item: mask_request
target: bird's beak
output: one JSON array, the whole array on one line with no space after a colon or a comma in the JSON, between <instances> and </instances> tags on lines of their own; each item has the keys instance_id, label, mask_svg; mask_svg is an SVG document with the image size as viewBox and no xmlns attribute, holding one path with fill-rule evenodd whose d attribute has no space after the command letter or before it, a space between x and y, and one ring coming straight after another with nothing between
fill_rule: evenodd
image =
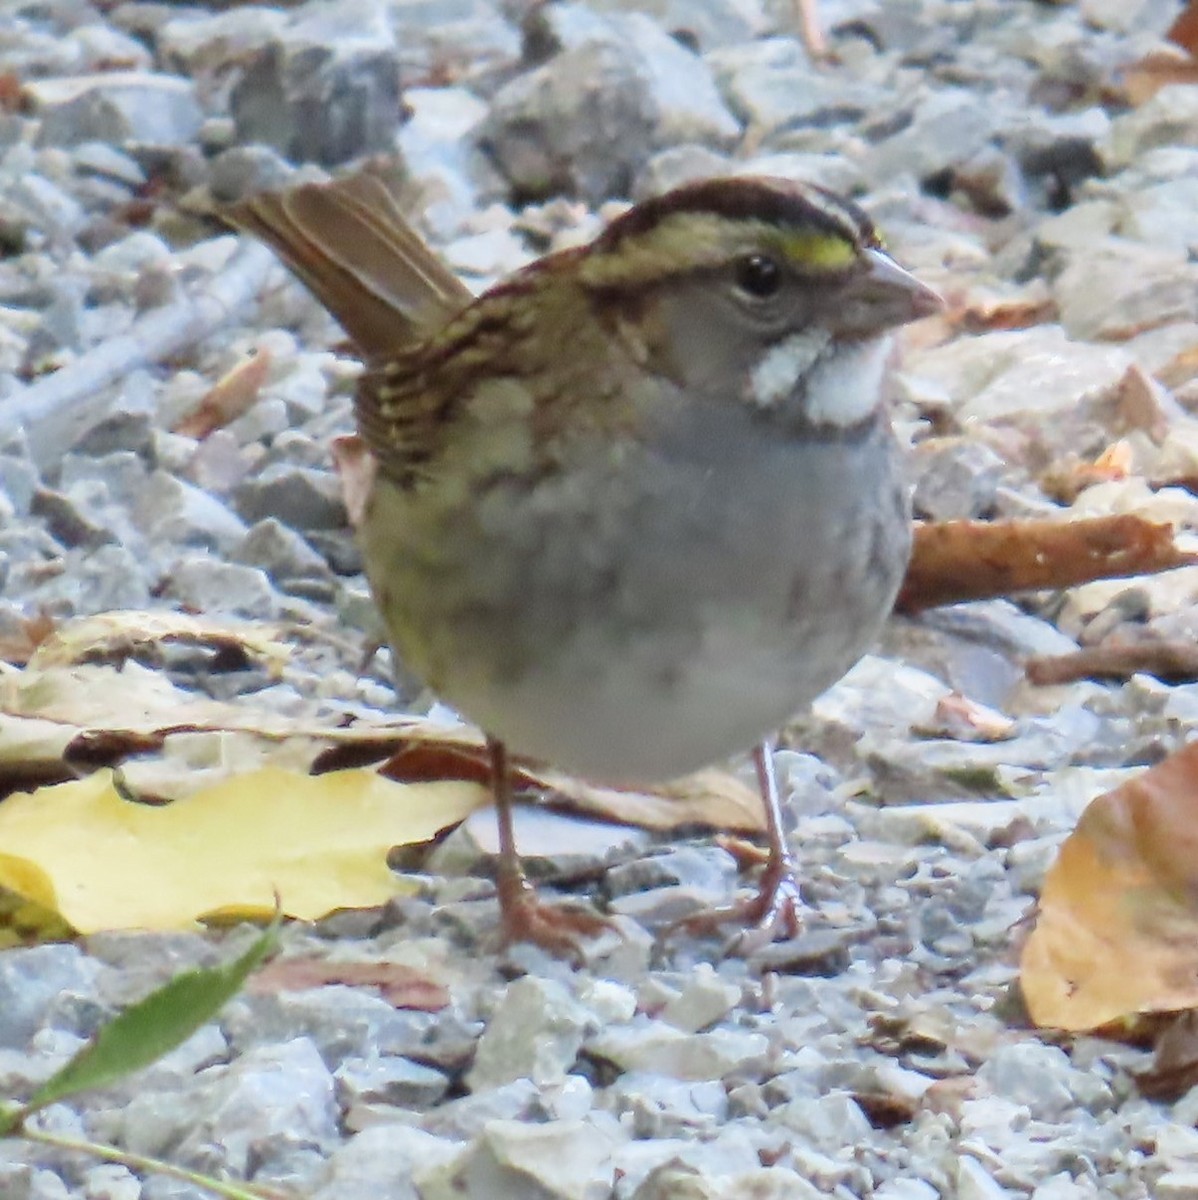
<instances>
[{"instance_id":1,"label":"bird's beak","mask_svg":"<svg viewBox=\"0 0 1198 1200\"><path fill-rule=\"evenodd\" d=\"M864 252L865 268L845 283L842 291L836 298L836 310L832 319L832 326L837 333L846 336L868 336L935 314L944 307L944 301L936 292L922 283L881 250L871 249Z\"/></svg>"}]
</instances>

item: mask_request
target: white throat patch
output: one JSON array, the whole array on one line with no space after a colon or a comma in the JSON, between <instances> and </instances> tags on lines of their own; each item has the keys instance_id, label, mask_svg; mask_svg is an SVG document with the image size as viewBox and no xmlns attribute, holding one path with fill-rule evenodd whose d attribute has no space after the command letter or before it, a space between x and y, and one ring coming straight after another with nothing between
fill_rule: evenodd
<instances>
[{"instance_id":1,"label":"white throat patch","mask_svg":"<svg viewBox=\"0 0 1198 1200\"><path fill-rule=\"evenodd\" d=\"M834 344L831 333L825 329L814 328L790 335L769 349L750 374L749 400L759 408L770 409L786 401L802 386L803 396L803 415L811 424L849 428L864 420L877 407L892 340L885 336L860 341Z\"/></svg>"},{"instance_id":2,"label":"white throat patch","mask_svg":"<svg viewBox=\"0 0 1198 1200\"><path fill-rule=\"evenodd\" d=\"M848 428L866 419L880 403L884 375L891 350L891 338L887 335L839 346L835 351L817 363L807 384L805 414L813 424Z\"/></svg>"},{"instance_id":3,"label":"white throat patch","mask_svg":"<svg viewBox=\"0 0 1198 1200\"><path fill-rule=\"evenodd\" d=\"M832 335L826 330L814 327L791 335L772 346L751 371L749 393L751 402L761 409L772 408L793 394L800 381L809 373L829 344Z\"/></svg>"}]
</instances>

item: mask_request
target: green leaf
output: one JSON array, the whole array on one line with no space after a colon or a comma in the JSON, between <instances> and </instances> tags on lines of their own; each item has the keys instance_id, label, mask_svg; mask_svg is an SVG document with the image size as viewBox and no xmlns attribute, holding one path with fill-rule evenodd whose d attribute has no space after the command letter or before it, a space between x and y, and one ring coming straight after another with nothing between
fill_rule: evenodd
<instances>
[{"instance_id":1,"label":"green leaf","mask_svg":"<svg viewBox=\"0 0 1198 1200\"><path fill-rule=\"evenodd\" d=\"M76 1055L37 1090L26 1105L13 1114L0 1114L0 1131L11 1129L40 1108L82 1091L104 1087L151 1064L175 1048L215 1016L224 1004L238 992L248 975L276 948L279 916L237 960L217 967L192 970L178 975L109 1022Z\"/></svg>"}]
</instances>

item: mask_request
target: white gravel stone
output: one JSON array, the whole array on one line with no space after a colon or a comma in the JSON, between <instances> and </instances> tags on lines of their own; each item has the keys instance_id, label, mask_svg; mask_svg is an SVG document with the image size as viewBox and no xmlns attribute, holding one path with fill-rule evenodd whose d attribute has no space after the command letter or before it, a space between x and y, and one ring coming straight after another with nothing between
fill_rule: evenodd
<instances>
[{"instance_id":1,"label":"white gravel stone","mask_svg":"<svg viewBox=\"0 0 1198 1200\"><path fill-rule=\"evenodd\" d=\"M347 1108L355 1104L385 1104L408 1110L423 1110L437 1103L447 1091L449 1080L442 1072L406 1059L389 1057L363 1061L349 1061L341 1065L334 1075L339 1101Z\"/></svg>"},{"instance_id":2,"label":"white gravel stone","mask_svg":"<svg viewBox=\"0 0 1198 1200\"><path fill-rule=\"evenodd\" d=\"M1067 1174L1061 1174L1038 1184L1032 1193L1031 1200L1091 1200L1099 1195L1098 1186L1091 1180L1075 1180Z\"/></svg>"},{"instance_id":3,"label":"white gravel stone","mask_svg":"<svg viewBox=\"0 0 1198 1200\"><path fill-rule=\"evenodd\" d=\"M591 1019L589 1012L559 983L529 977L512 982L478 1044L473 1064L466 1078L472 1091L483 1090L522 1078L528 1078L538 1085L563 1081L576 1059Z\"/></svg>"},{"instance_id":4,"label":"white gravel stone","mask_svg":"<svg viewBox=\"0 0 1198 1200\"><path fill-rule=\"evenodd\" d=\"M84 1174L81 1184L84 1200L140 1200L142 1189L141 1181L129 1171L126 1167L114 1164L101 1164L88 1169Z\"/></svg>"},{"instance_id":5,"label":"white gravel stone","mask_svg":"<svg viewBox=\"0 0 1198 1200\"><path fill-rule=\"evenodd\" d=\"M1034 1118L1048 1120L1060 1118L1078 1103L1070 1086L1077 1074L1065 1053L1057 1047L1027 1042L1000 1047L979 1070L978 1077L1008 1101L1026 1107Z\"/></svg>"},{"instance_id":6,"label":"white gravel stone","mask_svg":"<svg viewBox=\"0 0 1198 1200\"><path fill-rule=\"evenodd\" d=\"M721 979L709 964L701 964L687 981L678 995L670 1000L661 1011L662 1018L683 1032L696 1033L722 1020L742 998L742 989L735 984Z\"/></svg>"},{"instance_id":7,"label":"white gravel stone","mask_svg":"<svg viewBox=\"0 0 1198 1200\"><path fill-rule=\"evenodd\" d=\"M768 1039L761 1034L728 1030L714 1030L707 1033L686 1034L670 1026L643 1022L626 1028L606 1030L588 1039L586 1045L587 1054L610 1061L622 1069L660 1073L679 1080L707 1080L721 1078L744 1063L757 1059L768 1051Z\"/></svg>"},{"instance_id":8,"label":"white gravel stone","mask_svg":"<svg viewBox=\"0 0 1198 1200\"><path fill-rule=\"evenodd\" d=\"M683 1168L706 1178L743 1175L760 1169L759 1140L752 1138L741 1126L729 1125L714 1138L698 1140L691 1138L659 1138L641 1141L627 1141L613 1151L614 1173L618 1180L617 1197L632 1197L654 1170Z\"/></svg>"},{"instance_id":9,"label":"white gravel stone","mask_svg":"<svg viewBox=\"0 0 1198 1200\"><path fill-rule=\"evenodd\" d=\"M611 1155L616 1141L609 1132L582 1121L560 1121L548 1126L528 1125L520 1122L492 1121L463 1157L435 1171L423 1173L420 1179L420 1200L512 1200L592 1200L610 1185L613 1173Z\"/></svg>"},{"instance_id":10,"label":"white gravel stone","mask_svg":"<svg viewBox=\"0 0 1198 1200\"><path fill-rule=\"evenodd\" d=\"M22 1051L46 1018L51 1004L73 994L88 994L98 973L98 965L72 945L60 944L6 950L0 960L0 1046Z\"/></svg>"},{"instance_id":11,"label":"white gravel stone","mask_svg":"<svg viewBox=\"0 0 1198 1200\"><path fill-rule=\"evenodd\" d=\"M579 988L578 1000L591 1011L600 1023L606 1025L627 1023L632 1019L637 1009L637 996L632 990L611 980L595 979L584 981Z\"/></svg>"},{"instance_id":12,"label":"white gravel stone","mask_svg":"<svg viewBox=\"0 0 1198 1200\"><path fill-rule=\"evenodd\" d=\"M817 1148L826 1152L831 1152L869 1137L871 1127L862 1109L850 1096L842 1093L832 1093L817 1098L793 1100L771 1112L771 1120L801 1135Z\"/></svg>"},{"instance_id":13,"label":"white gravel stone","mask_svg":"<svg viewBox=\"0 0 1198 1200\"><path fill-rule=\"evenodd\" d=\"M990 1173L974 1158L962 1157L957 1160L955 1169L958 1200L1002 1200L1016 1194L998 1184Z\"/></svg>"},{"instance_id":14,"label":"white gravel stone","mask_svg":"<svg viewBox=\"0 0 1198 1200\"><path fill-rule=\"evenodd\" d=\"M187 142L199 132L202 114L192 81L181 77L140 72L108 72L102 74L30 81L27 99L41 120L40 138L43 144L68 145L95 140L117 143L141 143L166 146Z\"/></svg>"},{"instance_id":15,"label":"white gravel stone","mask_svg":"<svg viewBox=\"0 0 1198 1200\"><path fill-rule=\"evenodd\" d=\"M1189 1170L1170 1170L1159 1176L1154 1183L1154 1197L1158 1200L1189 1200L1198 1195L1198 1169Z\"/></svg>"},{"instance_id":16,"label":"white gravel stone","mask_svg":"<svg viewBox=\"0 0 1198 1200\"><path fill-rule=\"evenodd\" d=\"M633 1195L633 1200L739 1200L750 1196L757 1200L817 1200L823 1193L812 1184L790 1169L767 1168L736 1175L706 1176L689 1167L668 1164L651 1173Z\"/></svg>"},{"instance_id":17,"label":"white gravel stone","mask_svg":"<svg viewBox=\"0 0 1198 1200\"><path fill-rule=\"evenodd\" d=\"M175 563L170 572L166 593L180 604L202 611L227 613L256 618L271 618L277 614L279 602L265 572L257 568L216 561L205 555L189 555Z\"/></svg>"},{"instance_id":18,"label":"white gravel stone","mask_svg":"<svg viewBox=\"0 0 1198 1200\"><path fill-rule=\"evenodd\" d=\"M899 1180L886 1181L874 1194L874 1200L939 1200L940 1193L931 1184L918 1180Z\"/></svg>"},{"instance_id":19,"label":"white gravel stone","mask_svg":"<svg viewBox=\"0 0 1198 1200\"><path fill-rule=\"evenodd\" d=\"M1116 384L1131 364L1130 356L1117 346L1097 346L1070 340L1062 328L1048 325L1028 330L988 333L908 356L907 369L930 378L948 391L961 420L1000 420L1034 412L1040 417L1055 408L1075 405L1080 398Z\"/></svg>"},{"instance_id":20,"label":"white gravel stone","mask_svg":"<svg viewBox=\"0 0 1198 1200\"><path fill-rule=\"evenodd\" d=\"M429 1174L457 1158L463 1151L459 1144L416 1129L394 1124L384 1124L364 1130L345 1143L332 1155L320 1176L311 1195L311 1200L343 1200L347 1197L368 1196L373 1200L418 1200L416 1177Z\"/></svg>"},{"instance_id":21,"label":"white gravel stone","mask_svg":"<svg viewBox=\"0 0 1198 1200\"><path fill-rule=\"evenodd\" d=\"M1114 120L1109 135L1101 147L1101 152L1109 167L1124 167L1144 152L1159 146L1198 146L1198 94L1192 86L1172 85L1163 88L1143 105Z\"/></svg>"}]
</instances>

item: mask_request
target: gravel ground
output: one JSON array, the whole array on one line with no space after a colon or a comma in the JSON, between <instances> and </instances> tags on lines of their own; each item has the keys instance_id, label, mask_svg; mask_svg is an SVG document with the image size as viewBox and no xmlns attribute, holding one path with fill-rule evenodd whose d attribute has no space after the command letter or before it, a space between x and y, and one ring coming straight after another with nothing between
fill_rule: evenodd
<instances>
[{"instance_id":1,"label":"gravel ground","mask_svg":"<svg viewBox=\"0 0 1198 1200\"><path fill-rule=\"evenodd\" d=\"M752 169L809 179L859 195L884 226L895 255L953 299L954 335L908 346L895 411L911 442L917 509L932 518L1057 512L1042 480L1045 465L1128 440L1133 473L1083 490L1076 512L1140 511L1198 528L1198 499L1144 480L1198 474L1198 383L1176 365L1198 337L1198 86L1170 86L1135 109L1126 104L1127 67L1158 47L1178 4L1137 0L820 0L838 64L810 64L783 0L593 0L591 5L491 0L329 0L285 7L7 0L0 36L0 634L41 609L59 619L114 608L177 607L279 621L296 645L282 680L184 655L170 669L176 683L266 709L380 717L398 708L385 651L358 669L376 629L327 449L348 428L353 371L331 322L259 249L243 247L204 217L211 203L382 150L400 154L431 238L478 288L542 251L586 237L625 202L697 175ZM589 898L619 926L577 970L525 946L497 955L485 820L472 820L436 850L419 897L285 931L287 952L411 966L449 989L440 1012L397 1010L372 989L343 986L240 996L216 1022L130 1084L43 1113L43 1126L325 1200L873 1197L882 1200L1198 1196L1198 1093L1167 1107L1138 1097L1132 1077L1147 1056L1113 1043L1030 1032L1012 998L1014 935L1061 840L1088 799L1185 741L1198 719L1195 687L1151 680L1030 688L1019 662L1091 642L1122 623L1173 636L1195 627L1198 578L1192 568L1152 580L1090 585L1065 594L963 606L892 624L882 645L793 728L779 760L812 917L808 934L747 964L689 936L658 946L652 934L678 910L720 902L737 887L736 861L710 837L664 839L622 829L591 831L585 851L538 861L549 891ZM175 970L235 952L250 931L112 935L0 953L0 1095L27 1095L111 1013ZM196 1187L9 1141L0 1143L0 1194L7 1200L194 1200ZM271 358L257 404L203 442L171 431L219 377L263 347ZM955 690L990 712L988 741L945 722L940 701ZM526 833L563 819L528 810Z\"/></svg>"}]
</instances>

